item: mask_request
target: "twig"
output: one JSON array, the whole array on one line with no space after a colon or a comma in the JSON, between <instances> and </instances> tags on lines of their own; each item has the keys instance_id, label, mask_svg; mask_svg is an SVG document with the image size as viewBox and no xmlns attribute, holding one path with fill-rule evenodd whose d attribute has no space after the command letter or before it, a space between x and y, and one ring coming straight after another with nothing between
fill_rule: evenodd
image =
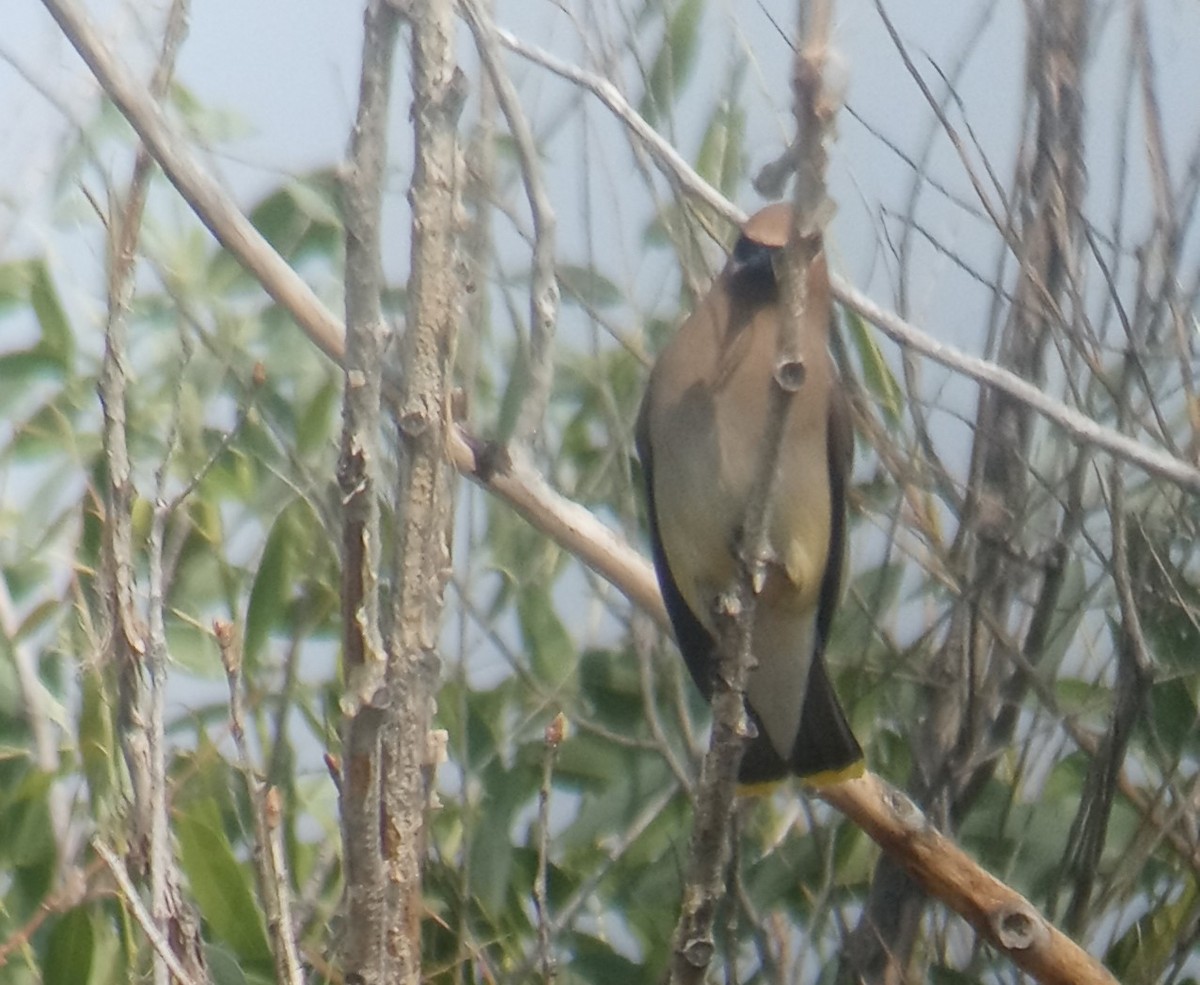
<instances>
[{"instance_id":1,"label":"twig","mask_svg":"<svg viewBox=\"0 0 1200 985\"><path fill-rule=\"evenodd\" d=\"M0 944L0 970L6 966L13 955L28 947L35 934L49 918L63 915L90 898L95 898L101 894L101 890L91 891L89 888L98 872L105 866L101 859L92 859L83 870L76 867L70 868L58 888L46 896L25 922L11 931Z\"/></svg>"},{"instance_id":2,"label":"twig","mask_svg":"<svg viewBox=\"0 0 1200 985\"><path fill-rule=\"evenodd\" d=\"M1011 247L1018 252L1009 224L1001 214L1008 212L1008 204L1001 199L1000 210L990 201L987 192L972 166L961 138L949 120L940 101L935 97L910 57L907 48L900 37L881 0L874 0L876 10L888 33L910 76L918 86L926 103L939 121L958 156L980 203L996 229ZM1002 194L1002 190L989 169L989 175L992 179L993 187Z\"/></svg>"},{"instance_id":3,"label":"twig","mask_svg":"<svg viewBox=\"0 0 1200 985\"><path fill-rule=\"evenodd\" d=\"M697 173L669 142L662 137L638 113L614 84L605 77L584 70L518 38L503 28L497 27L494 32L502 44L518 55L591 92L621 120L637 138L664 174L681 190L692 198L703 203L731 223L739 224L745 220L746 215Z\"/></svg>"},{"instance_id":4,"label":"twig","mask_svg":"<svg viewBox=\"0 0 1200 985\"><path fill-rule=\"evenodd\" d=\"M261 897L271 940L277 982L281 985L302 985L304 977L296 944L290 899L290 878L281 838L281 806L278 788L266 786L256 774L245 734L241 649L232 624L218 620L213 626L229 688L230 729L239 755L241 770L252 805L255 829L255 859Z\"/></svg>"},{"instance_id":5,"label":"twig","mask_svg":"<svg viewBox=\"0 0 1200 985\"><path fill-rule=\"evenodd\" d=\"M656 793L607 851L607 860L593 869L558 910L550 922L549 930L552 938L569 926L581 909L593 900L596 889L611 872L616 865L661 814L678 794L680 788L672 782ZM531 951L510 977L511 981L521 982L527 979L537 965L538 957L536 951Z\"/></svg>"},{"instance_id":6,"label":"twig","mask_svg":"<svg viewBox=\"0 0 1200 985\"><path fill-rule=\"evenodd\" d=\"M118 884L123 898L156 954L180 985L200 985L183 965L143 904L131 877L118 855L97 837L92 843L94 849L104 862Z\"/></svg>"},{"instance_id":7,"label":"twig","mask_svg":"<svg viewBox=\"0 0 1200 985\"><path fill-rule=\"evenodd\" d=\"M543 981L548 985L557 978L556 964L552 949L547 888L547 863L549 851L550 797L553 770L566 728L566 718L560 711L545 729L541 784L539 788L537 834L537 867L534 885L534 905L537 922L538 952Z\"/></svg>"},{"instance_id":8,"label":"twig","mask_svg":"<svg viewBox=\"0 0 1200 985\"><path fill-rule=\"evenodd\" d=\"M783 318L760 455L747 503L737 550L736 578L716 604L718 671L714 676L712 733L697 792L682 907L673 939L670 983L702 983L715 949L713 927L718 904L724 896L737 774L747 732L744 695L753 661L751 643L759 590L766 580L766 567L773 554L770 534L785 423L792 401L804 385L806 358L827 358L823 334L829 319L830 294L823 252L823 231L832 212L825 187L826 154L825 141L838 107L824 85L832 0L819 0L801 7L812 19L801 27L802 43L796 54L794 83L797 127L794 162L797 174L791 235L778 270ZM813 330L822 347L819 354L811 353ZM806 680L805 667L799 668L798 679Z\"/></svg>"},{"instance_id":9,"label":"twig","mask_svg":"<svg viewBox=\"0 0 1200 985\"><path fill-rule=\"evenodd\" d=\"M1111 813L1120 784L1127 749L1136 722L1143 717L1153 677L1153 662L1143 631L1131 549L1137 543L1129 529L1124 480L1119 463L1113 462L1109 471L1108 492L1112 547L1110 570L1117 596L1120 621L1114 632L1116 639L1116 677L1111 721L1092 758L1069 841L1068 864L1075 877L1075 886L1063 923L1072 933L1080 933L1085 926L1095 882L1098 875ZM1122 425L1130 414L1128 392L1134 358L1131 353L1127 358L1117 399L1117 419ZM1144 548L1136 559L1144 567Z\"/></svg>"},{"instance_id":10,"label":"twig","mask_svg":"<svg viewBox=\"0 0 1200 985\"><path fill-rule=\"evenodd\" d=\"M1147 260L1159 264L1160 298L1165 299L1169 315L1192 434L1190 445L1194 454L1200 447L1200 411L1197 406L1187 305L1181 304L1179 286L1179 263L1182 237L1180 233L1180 208L1172 193L1162 115L1155 84L1156 74L1144 0L1137 0L1131 7L1131 48L1139 79L1145 134L1144 143L1153 192L1155 224Z\"/></svg>"},{"instance_id":11,"label":"twig","mask_svg":"<svg viewBox=\"0 0 1200 985\"><path fill-rule=\"evenodd\" d=\"M515 422L514 436L519 441L527 440L541 425L549 401L553 375L554 343L558 312L559 292L555 268L556 220L543 178L534 137L516 91L501 62L494 21L472 0L460 0L459 4L474 36L478 52L492 82L499 106L507 121L514 143L533 222L533 251L530 290L529 350L524 360L527 384Z\"/></svg>"},{"instance_id":12,"label":"twig","mask_svg":"<svg viewBox=\"0 0 1200 985\"><path fill-rule=\"evenodd\" d=\"M638 664L639 686L645 720L649 728L654 746L665 761L681 788L688 792L690 797L694 794L692 777L673 749L664 729L660 716L659 700L655 690L655 677L652 664L652 651L655 645L654 640L661 639L661 634L656 632L650 619L640 612L633 615L630 628L634 653ZM687 739L686 715L680 717L679 729Z\"/></svg>"}]
</instances>

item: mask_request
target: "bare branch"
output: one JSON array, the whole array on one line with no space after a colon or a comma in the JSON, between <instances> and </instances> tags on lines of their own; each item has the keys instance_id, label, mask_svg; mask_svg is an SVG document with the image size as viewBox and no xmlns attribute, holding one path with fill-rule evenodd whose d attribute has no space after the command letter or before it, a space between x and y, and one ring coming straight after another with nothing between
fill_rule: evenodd
<instances>
[{"instance_id":1,"label":"bare branch","mask_svg":"<svg viewBox=\"0 0 1200 985\"><path fill-rule=\"evenodd\" d=\"M384 689L388 653L381 624L380 574L383 555L379 500L385 488L381 434L383 373L389 333L381 308L382 274L380 228L392 69L401 16L387 0L369 0L366 6L358 108L347 161L341 176L346 242L345 287L346 319L342 434L337 476L342 502L342 580L341 593L344 677L344 763L339 790L346 878L343 904L346 924L341 960L348 973L369 984L392 981L398 964L411 956L389 954L387 940L397 917L389 899L387 852L379 826L387 776L382 736L389 706ZM411 981L411 973L393 980Z\"/></svg>"},{"instance_id":2,"label":"bare branch","mask_svg":"<svg viewBox=\"0 0 1200 985\"><path fill-rule=\"evenodd\" d=\"M510 451L474 438L460 426L449 435L449 449L453 463L460 472L503 500L529 522L620 590L637 606L647 612L663 627L669 624L654 574L648 562L622 536L599 520L590 511L553 490L538 472L522 458L514 458Z\"/></svg>"},{"instance_id":3,"label":"bare branch","mask_svg":"<svg viewBox=\"0 0 1200 985\"><path fill-rule=\"evenodd\" d=\"M183 965L143 904L131 877L120 857L106 844L98 839L94 839L91 845L104 862L118 884L123 899L159 958L179 985L202 985Z\"/></svg>"},{"instance_id":4,"label":"bare branch","mask_svg":"<svg viewBox=\"0 0 1200 985\"><path fill-rule=\"evenodd\" d=\"M801 42L794 63L796 133L794 162L797 174L790 240L777 268L783 312L765 432L737 546L736 580L717 602L715 615L719 669L713 676L713 727L697 791L682 907L674 936L670 981L674 983L702 983L715 948L713 928L718 904L725 895L737 772L747 736L745 691L754 659L751 648L755 613L768 559L773 555L770 534L780 475L780 457L787 413L800 386L787 384L792 367L803 367L808 344L805 334L813 324L828 324L830 299L822 236L832 210L825 186L826 142L839 106L824 84L830 40L831 0L819 0L802 6ZM800 667L797 678L806 680L806 667Z\"/></svg>"},{"instance_id":5,"label":"bare branch","mask_svg":"<svg viewBox=\"0 0 1200 985\"><path fill-rule=\"evenodd\" d=\"M98 82L136 131L164 173L220 243L234 255L254 275L276 302L300 321L300 325L312 341L330 357L339 361L343 351L343 328L312 291L267 242L225 192L187 150L187 140L173 126L141 84L112 53L75 0L43 0L46 7L95 76Z\"/></svg>"},{"instance_id":6,"label":"bare branch","mask_svg":"<svg viewBox=\"0 0 1200 985\"><path fill-rule=\"evenodd\" d=\"M393 981L406 985L420 982L421 919L424 908L421 886L429 796L436 768L445 751L429 728L439 664L437 645L451 563L449 535L453 517L453 471L449 453L452 360L462 311L463 269L459 246L461 218L462 173L457 126L465 94L465 80L454 59L454 5L452 0L429 0L402 4L411 34L415 158L410 196L412 207L412 267L409 282L407 325L398 356L404 377L389 408L395 429L400 464L395 512L398 529L394 548L387 678L389 726L382 734L384 782L381 820L391 915L386 949L393 963Z\"/></svg>"},{"instance_id":7,"label":"bare branch","mask_svg":"<svg viewBox=\"0 0 1200 985\"><path fill-rule=\"evenodd\" d=\"M1200 492L1200 470L1168 453L1145 445L1136 439L1098 422L1001 366L940 342L893 313L886 310L838 277L831 276L834 297L880 329L897 343L923 355L944 366L1004 393L1034 410L1083 444L1093 446L1138 466L1151 475L1167 480L1189 491Z\"/></svg>"},{"instance_id":8,"label":"bare branch","mask_svg":"<svg viewBox=\"0 0 1200 985\"><path fill-rule=\"evenodd\" d=\"M477 49L491 79L499 106L508 123L520 164L521 173L533 221L533 252L530 291L529 350L524 359L524 370L529 376L516 419L514 435L518 441L525 441L541 426L549 400L553 375L554 342L558 312L559 292L555 267L556 221L544 180L532 130L521 106L518 95L502 64L494 21L474 0L459 0L475 40Z\"/></svg>"},{"instance_id":9,"label":"bare branch","mask_svg":"<svg viewBox=\"0 0 1200 985\"><path fill-rule=\"evenodd\" d=\"M1118 985L1102 965L1054 927L1027 900L981 868L948 838L938 832L909 798L868 771L864 776L822 789L817 796L846 815L867 834L927 892L941 900L970 923L993 946L1044 985Z\"/></svg>"},{"instance_id":10,"label":"bare branch","mask_svg":"<svg viewBox=\"0 0 1200 985\"><path fill-rule=\"evenodd\" d=\"M538 957L543 981L548 985L557 978L556 964L552 949L547 882L547 865L549 852L550 800L553 771L559 748L565 736L566 718L560 711L544 730L544 741L541 783L539 787L537 831L537 868L534 885L534 905L537 922Z\"/></svg>"},{"instance_id":11,"label":"bare branch","mask_svg":"<svg viewBox=\"0 0 1200 985\"><path fill-rule=\"evenodd\" d=\"M105 576L110 626L108 648L117 668L119 733L133 789L130 838L131 854L141 876L150 878L150 915L160 935L171 942L193 977L204 975L204 962L196 925L182 896L169 834L164 720L167 650L164 620L165 594L162 553L166 513L163 491L175 434L174 420L168 428L167 450L157 472L155 505L148 546L148 596L144 621L135 598L135 554L131 513L135 496L127 433L129 310L134 290L134 263L153 161L144 148L139 148L124 202L114 202L108 224L108 296L105 348L99 391L104 413L104 449L109 472L105 534ZM158 62L146 97L155 108L170 82L178 49L186 32L187 4L181 0L172 5ZM167 984L169 964L155 947L152 964L154 980L161 985Z\"/></svg>"},{"instance_id":12,"label":"bare branch","mask_svg":"<svg viewBox=\"0 0 1200 985\"><path fill-rule=\"evenodd\" d=\"M232 624L218 620L213 626L229 688L230 730L237 749L242 773L252 805L255 830L255 860L260 892L270 938L278 985L302 985L304 977L297 947L291 911L290 877L282 844L280 795L277 788L266 786L256 772L245 735L241 643Z\"/></svg>"}]
</instances>

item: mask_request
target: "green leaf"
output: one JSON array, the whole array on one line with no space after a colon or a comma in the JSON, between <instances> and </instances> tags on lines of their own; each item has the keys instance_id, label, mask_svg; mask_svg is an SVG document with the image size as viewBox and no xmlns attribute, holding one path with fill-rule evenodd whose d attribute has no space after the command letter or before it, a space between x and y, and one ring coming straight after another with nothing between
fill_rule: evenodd
<instances>
[{"instance_id":1,"label":"green leaf","mask_svg":"<svg viewBox=\"0 0 1200 985\"><path fill-rule=\"evenodd\" d=\"M667 111L689 77L695 61L704 6L703 0L682 0L668 16L664 36L647 78L647 90L639 107L640 112L651 124L655 124Z\"/></svg>"},{"instance_id":2,"label":"green leaf","mask_svg":"<svg viewBox=\"0 0 1200 985\"><path fill-rule=\"evenodd\" d=\"M564 300L580 302L584 305L594 308L605 308L619 304L623 298L623 294L616 284L592 268L567 264L560 264L556 271Z\"/></svg>"},{"instance_id":3,"label":"green leaf","mask_svg":"<svg viewBox=\"0 0 1200 985\"><path fill-rule=\"evenodd\" d=\"M1195 880L1188 878L1179 898L1153 907L1133 924L1112 946L1105 958L1105 962L1125 985L1151 985L1158 982L1175 954L1187 928L1192 926L1199 902Z\"/></svg>"},{"instance_id":4,"label":"green leaf","mask_svg":"<svg viewBox=\"0 0 1200 985\"><path fill-rule=\"evenodd\" d=\"M519 781L512 771L508 771L495 760L485 772L484 788L488 791L483 808L486 821L476 826L470 849L471 888L481 907L493 918L499 918L504 908L509 890L514 848L511 836L511 829L515 812L529 798L528 785Z\"/></svg>"},{"instance_id":5,"label":"green leaf","mask_svg":"<svg viewBox=\"0 0 1200 985\"><path fill-rule=\"evenodd\" d=\"M297 449L301 454L311 454L327 446L331 440L332 428L341 394L341 380L334 378L331 374L307 403L301 408L296 425Z\"/></svg>"},{"instance_id":6,"label":"green leaf","mask_svg":"<svg viewBox=\"0 0 1200 985\"><path fill-rule=\"evenodd\" d=\"M36 867L53 860L57 853L50 816L48 798L53 779L52 775L30 768L13 792L12 799L6 804L0 829L4 831L4 846L9 859L17 867Z\"/></svg>"},{"instance_id":7,"label":"green leaf","mask_svg":"<svg viewBox=\"0 0 1200 985\"><path fill-rule=\"evenodd\" d=\"M45 263L39 260L33 263L29 298L41 329L41 339L33 352L49 359L64 372L70 369L74 353L74 341L70 326Z\"/></svg>"},{"instance_id":8,"label":"green leaf","mask_svg":"<svg viewBox=\"0 0 1200 985\"><path fill-rule=\"evenodd\" d=\"M42 258L31 258L0 264L0 312L29 309L36 318L41 338L32 348L6 356L5 377L11 381L11 374L22 374L31 370L53 369L62 372L69 370L74 354L74 338L47 264ZM18 355L25 358L19 362L13 361Z\"/></svg>"},{"instance_id":9,"label":"green leaf","mask_svg":"<svg viewBox=\"0 0 1200 985\"><path fill-rule=\"evenodd\" d=\"M574 674L577 664L574 642L556 613L552 599L548 591L540 585L531 585L520 592L518 600L518 614L524 644L537 677L555 687L565 684Z\"/></svg>"},{"instance_id":10,"label":"green leaf","mask_svg":"<svg viewBox=\"0 0 1200 985\"><path fill-rule=\"evenodd\" d=\"M1156 683L1149 689L1148 706L1144 715L1140 716L1135 726L1136 733L1145 740L1149 739L1151 748L1158 744L1169 759L1178 760L1189 746L1193 749L1198 737L1195 726L1200 713L1195 697L1195 684L1190 678L1174 677Z\"/></svg>"},{"instance_id":11,"label":"green leaf","mask_svg":"<svg viewBox=\"0 0 1200 985\"><path fill-rule=\"evenodd\" d=\"M857 661L872 651L876 635L874 614L890 611L896 602L906 570L900 562L875 566L859 574L848 586L843 602L834 620L829 649L838 654L845 654Z\"/></svg>"},{"instance_id":12,"label":"green leaf","mask_svg":"<svg viewBox=\"0 0 1200 985\"><path fill-rule=\"evenodd\" d=\"M745 113L738 101L737 89L740 85L740 78L734 78L730 85L731 92L716 105L709 119L697 159L696 168L701 175L727 195L735 195L742 174L745 125Z\"/></svg>"},{"instance_id":13,"label":"green leaf","mask_svg":"<svg viewBox=\"0 0 1200 985\"><path fill-rule=\"evenodd\" d=\"M83 672L81 682L81 702L78 731L79 751L95 817L104 816L101 807L107 804L116 784L118 766L115 760L116 748L111 712L108 705L102 675L94 669L88 668Z\"/></svg>"},{"instance_id":14,"label":"green leaf","mask_svg":"<svg viewBox=\"0 0 1200 985\"><path fill-rule=\"evenodd\" d=\"M204 948L205 959L210 979L213 985L248 985L248 979L246 974L240 966L236 957L227 950L216 946L210 945Z\"/></svg>"},{"instance_id":15,"label":"green leaf","mask_svg":"<svg viewBox=\"0 0 1200 985\"><path fill-rule=\"evenodd\" d=\"M645 710L636 655L630 650L611 651L590 649L583 654L579 663L579 678L581 695L587 703L589 713L599 722L626 735L637 735L645 724Z\"/></svg>"},{"instance_id":16,"label":"green leaf","mask_svg":"<svg viewBox=\"0 0 1200 985\"><path fill-rule=\"evenodd\" d=\"M65 390L60 390L25 419L14 426L14 438L9 447L12 454L19 458L34 458L61 455L65 448L71 448L76 435L69 410L71 397Z\"/></svg>"},{"instance_id":17,"label":"green leaf","mask_svg":"<svg viewBox=\"0 0 1200 985\"><path fill-rule=\"evenodd\" d=\"M188 672L202 678L217 679L223 672L211 632L188 619L172 614L167 617L165 626L169 653L172 662Z\"/></svg>"},{"instance_id":18,"label":"green leaf","mask_svg":"<svg viewBox=\"0 0 1200 985\"><path fill-rule=\"evenodd\" d=\"M615 951L611 943L593 936L580 933L569 933L564 942L571 956L570 965L571 973L583 981L600 985L608 985L615 982L634 983L648 980L644 970L628 958Z\"/></svg>"},{"instance_id":19,"label":"green leaf","mask_svg":"<svg viewBox=\"0 0 1200 985\"><path fill-rule=\"evenodd\" d=\"M207 818L202 803L195 808L176 812L174 830L179 842L182 866L188 878L191 891L216 941L228 946L243 965L259 965L270 967L272 959L262 915L256 904L249 869L238 862L226 835Z\"/></svg>"},{"instance_id":20,"label":"green leaf","mask_svg":"<svg viewBox=\"0 0 1200 985\"><path fill-rule=\"evenodd\" d=\"M850 340L857 354L866 390L871 394L890 427L897 427L900 423L904 407L903 392L887 364L877 344L875 335L855 311L842 307L842 315Z\"/></svg>"},{"instance_id":21,"label":"green leaf","mask_svg":"<svg viewBox=\"0 0 1200 985\"><path fill-rule=\"evenodd\" d=\"M1039 661L1039 666L1050 672L1059 667L1087 611L1087 604L1093 593L1093 589L1089 587L1083 563L1075 556L1067 564L1064 570L1062 585Z\"/></svg>"},{"instance_id":22,"label":"green leaf","mask_svg":"<svg viewBox=\"0 0 1200 985\"><path fill-rule=\"evenodd\" d=\"M42 968L42 985L86 985L91 974L95 937L91 913L86 906L77 906L66 913L54 925L45 941Z\"/></svg>"},{"instance_id":23,"label":"green leaf","mask_svg":"<svg viewBox=\"0 0 1200 985\"><path fill-rule=\"evenodd\" d=\"M295 264L310 256L331 256L340 246L342 237L340 213L337 202L337 182L331 171L318 171L274 190L254 206L250 214L251 222L283 257ZM221 249L213 258L208 271L210 287L223 292L231 288L251 287L256 283L231 254Z\"/></svg>"},{"instance_id":24,"label":"green leaf","mask_svg":"<svg viewBox=\"0 0 1200 985\"><path fill-rule=\"evenodd\" d=\"M255 576L247 608L243 657L247 674L251 674L259 665L260 657L271 631L283 622L285 603L290 591L294 556L291 546L295 533L292 522L292 514L289 506L280 512L270 530Z\"/></svg>"}]
</instances>

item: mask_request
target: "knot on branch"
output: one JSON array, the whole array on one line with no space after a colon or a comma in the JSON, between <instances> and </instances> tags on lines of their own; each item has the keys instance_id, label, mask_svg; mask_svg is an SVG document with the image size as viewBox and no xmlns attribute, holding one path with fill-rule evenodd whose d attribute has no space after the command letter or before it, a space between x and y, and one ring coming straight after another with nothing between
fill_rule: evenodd
<instances>
[{"instance_id":1,"label":"knot on branch","mask_svg":"<svg viewBox=\"0 0 1200 985\"><path fill-rule=\"evenodd\" d=\"M736 592L728 591L719 594L715 600L714 605L715 612L718 616L730 619L737 619L743 611L742 601Z\"/></svg>"},{"instance_id":2,"label":"knot on branch","mask_svg":"<svg viewBox=\"0 0 1200 985\"><path fill-rule=\"evenodd\" d=\"M1045 941L1046 935L1046 928L1041 918L1027 907L1017 905L1002 908L991 914L990 921L996 937L1002 946L1010 950L1025 950Z\"/></svg>"},{"instance_id":3,"label":"knot on branch","mask_svg":"<svg viewBox=\"0 0 1200 985\"><path fill-rule=\"evenodd\" d=\"M474 463L473 474L481 483L488 484L498 475L505 475L512 471L513 463L507 446L503 443L483 439L464 433L464 439L474 455Z\"/></svg>"},{"instance_id":4,"label":"knot on branch","mask_svg":"<svg viewBox=\"0 0 1200 985\"><path fill-rule=\"evenodd\" d=\"M784 358L775 367L774 378L777 385L786 393L792 394L798 391L804 384L806 377L806 367L803 358Z\"/></svg>"},{"instance_id":5,"label":"knot on branch","mask_svg":"<svg viewBox=\"0 0 1200 985\"><path fill-rule=\"evenodd\" d=\"M455 65L449 82L443 94L441 109L445 120L452 125L458 122L470 91L470 83L460 66Z\"/></svg>"},{"instance_id":6,"label":"knot on branch","mask_svg":"<svg viewBox=\"0 0 1200 985\"><path fill-rule=\"evenodd\" d=\"M426 432L435 418L427 406L420 402L414 401L402 410L397 419L397 427L403 436L410 439L418 438Z\"/></svg>"},{"instance_id":7,"label":"knot on branch","mask_svg":"<svg viewBox=\"0 0 1200 985\"><path fill-rule=\"evenodd\" d=\"M926 817L913 801L897 789L892 788L886 791L886 800L896 820L908 834L915 834L921 832L928 824Z\"/></svg>"},{"instance_id":8,"label":"knot on branch","mask_svg":"<svg viewBox=\"0 0 1200 985\"><path fill-rule=\"evenodd\" d=\"M710 937L697 937L686 941L681 951L684 960L692 967L699 969L707 968L711 961L715 949L713 941Z\"/></svg>"},{"instance_id":9,"label":"knot on branch","mask_svg":"<svg viewBox=\"0 0 1200 985\"><path fill-rule=\"evenodd\" d=\"M346 438L336 469L336 479L341 492L343 505L348 503L366 488L367 454L356 434L350 434Z\"/></svg>"}]
</instances>

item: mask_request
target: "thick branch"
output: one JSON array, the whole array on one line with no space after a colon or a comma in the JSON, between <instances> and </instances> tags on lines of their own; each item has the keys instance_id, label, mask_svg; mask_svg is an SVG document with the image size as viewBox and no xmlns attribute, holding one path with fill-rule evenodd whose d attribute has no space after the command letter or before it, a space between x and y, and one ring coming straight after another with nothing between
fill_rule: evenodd
<instances>
[{"instance_id":1,"label":"thick branch","mask_svg":"<svg viewBox=\"0 0 1200 985\"><path fill-rule=\"evenodd\" d=\"M337 476L342 498L342 623L345 688L344 760L340 800L346 879L344 902L346 929L342 951L344 968L367 985L392 981L396 969L386 944L396 916L389 906L385 848L380 836L379 819L386 777L381 732L386 697L382 695L387 659L380 621L379 574L382 560L379 500L385 487L381 430L384 355L390 335L381 308L382 274L380 228L393 59L400 19L387 0L371 0L366 7L358 109L342 180L346 246L345 282L346 324L344 363L343 426Z\"/></svg>"},{"instance_id":2,"label":"thick branch","mask_svg":"<svg viewBox=\"0 0 1200 985\"><path fill-rule=\"evenodd\" d=\"M1116 985L1116 981L1101 964L1053 926L1027 900L978 865L948 838L941 834L906 796L869 772L862 777L823 789L818 796L847 816L866 833L930 895L936 897L969 922L989 943L1044 985Z\"/></svg>"},{"instance_id":3,"label":"thick branch","mask_svg":"<svg viewBox=\"0 0 1200 985\"><path fill-rule=\"evenodd\" d=\"M437 644L451 562L449 536L453 515L453 471L448 449L452 357L462 308L463 272L458 239L461 208L461 167L456 126L465 94L463 77L454 62L454 6L451 0L411 0L401 10L411 29L415 157L410 199L412 206L412 267L409 282L407 323L399 357L404 376L391 409L400 464L395 511L397 521L387 674L390 724L382 735L385 777L381 823L392 916L386 940L397 984L414 985L420 981L421 884L428 794L439 754L429 730L438 668Z\"/></svg>"}]
</instances>

